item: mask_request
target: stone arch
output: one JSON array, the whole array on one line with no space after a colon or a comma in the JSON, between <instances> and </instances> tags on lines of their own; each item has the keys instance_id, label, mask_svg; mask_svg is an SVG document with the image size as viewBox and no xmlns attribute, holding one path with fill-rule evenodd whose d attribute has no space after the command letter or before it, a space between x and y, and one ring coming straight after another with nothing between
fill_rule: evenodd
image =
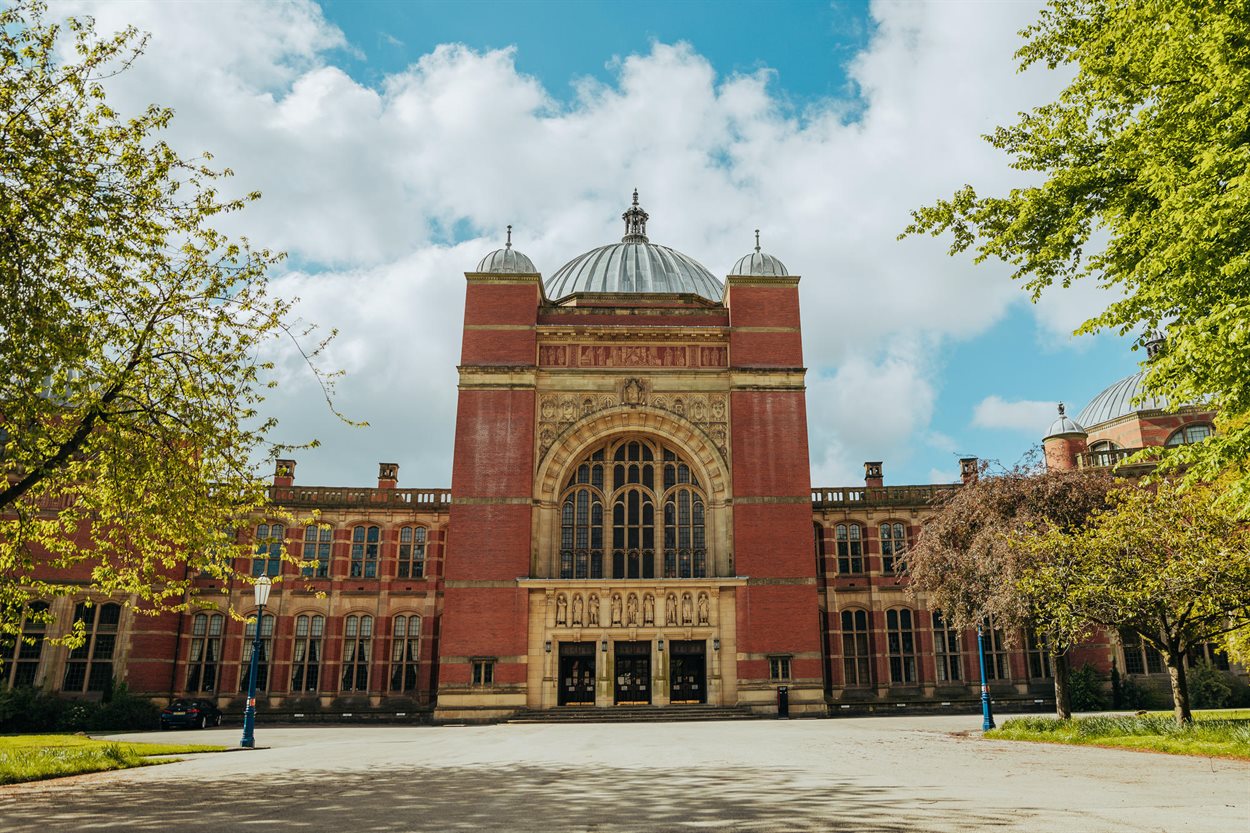
<instances>
[{"instance_id":1,"label":"stone arch","mask_svg":"<svg viewBox=\"0 0 1250 833\"><path fill-rule=\"evenodd\" d=\"M709 502L719 505L725 503L730 493L730 471L728 462L705 432L684 418L654 407L622 405L597 412L583 418L566 429L539 462L534 483L534 499L546 503L556 501L562 484L562 478L569 465L579 460L596 446L622 434L634 433L668 441L688 456L688 461L706 486Z\"/></svg>"}]
</instances>

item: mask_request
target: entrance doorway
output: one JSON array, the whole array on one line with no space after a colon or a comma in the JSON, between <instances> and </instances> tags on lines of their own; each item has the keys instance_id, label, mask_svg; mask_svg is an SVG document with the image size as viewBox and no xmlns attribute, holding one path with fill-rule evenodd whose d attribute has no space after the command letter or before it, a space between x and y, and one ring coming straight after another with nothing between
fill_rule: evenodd
<instances>
[{"instance_id":1,"label":"entrance doorway","mask_svg":"<svg viewBox=\"0 0 1250 833\"><path fill-rule=\"evenodd\" d=\"M651 704L651 642L615 642L615 682L614 703L619 704Z\"/></svg>"},{"instance_id":2,"label":"entrance doorway","mask_svg":"<svg viewBox=\"0 0 1250 833\"><path fill-rule=\"evenodd\" d=\"M670 646L670 703L707 703L706 678L706 641L671 641Z\"/></svg>"},{"instance_id":3,"label":"entrance doorway","mask_svg":"<svg viewBox=\"0 0 1250 833\"><path fill-rule=\"evenodd\" d=\"M595 701L595 642L579 642L577 643L559 643L559 654L558 705L593 705Z\"/></svg>"}]
</instances>

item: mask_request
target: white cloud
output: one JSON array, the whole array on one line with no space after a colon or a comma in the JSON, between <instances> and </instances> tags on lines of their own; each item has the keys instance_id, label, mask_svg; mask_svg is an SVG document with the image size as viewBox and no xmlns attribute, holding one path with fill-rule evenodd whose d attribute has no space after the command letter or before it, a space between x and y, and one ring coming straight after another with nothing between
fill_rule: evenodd
<instances>
[{"instance_id":1,"label":"white cloud","mask_svg":"<svg viewBox=\"0 0 1250 833\"><path fill-rule=\"evenodd\" d=\"M1028 400L1007 401L996 395L989 395L975 406L972 421L973 426L982 428L1015 430L1029 433L1033 437L1039 436L1056 417L1056 402Z\"/></svg>"},{"instance_id":2,"label":"white cloud","mask_svg":"<svg viewBox=\"0 0 1250 833\"><path fill-rule=\"evenodd\" d=\"M229 220L229 230L290 254L299 270L277 280L278 290L300 294L303 317L343 332L330 357L350 371L339 390L342 410L373 425L357 431L337 427L299 376L272 401L291 440L316 432L325 446L301 455L301 482L368 483L377 460L398 460L406 485L448 485L464 273L515 224L517 245L547 274L585 250L620 237L619 213L636 185L650 214L652 239L686 252L720 275L752 245L751 229L762 228L764 247L801 275L814 482L858 482L863 459L885 459L888 472L916 458L924 448L941 376L931 358L944 340L969 338L991 326L1017 294L1002 267L946 257L944 241L895 238L914 209L972 180L989 192L1018 180L980 135L1054 93L1058 81L1044 72L1016 73L1012 53L1035 8L1027 4L876 2L876 34L850 66L864 97L857 121L848 121L846 104L830 100L798 114L787 107L770 71L724 77L688 45L655 44L647 54L621 57L613 83L579 80L572 102L557 103L537 80L517 72L512 49L483 52L445 44L375 87L362 86L333 64L347 41L310 2L227 4L130 3L57 6L92 10L103 31L131 22L153 34L147 55L114 84L115 102L131 110L156 100L177 109L169 139L187 153L207 149L236 172L233 188L264 191L263 201Z\"/></svg>"}]
</instances>

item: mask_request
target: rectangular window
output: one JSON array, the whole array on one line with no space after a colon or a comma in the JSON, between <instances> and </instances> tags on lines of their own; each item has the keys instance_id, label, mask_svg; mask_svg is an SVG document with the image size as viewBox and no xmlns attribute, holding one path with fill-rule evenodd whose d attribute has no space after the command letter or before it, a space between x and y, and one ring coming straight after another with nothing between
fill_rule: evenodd
<instances>
[{"instance_id":1,"label":"rectangular window","mask_svg":"<svg viewBox=\"0 0 1250 833\"><path fill-rule=\"evenodd\" d=\"M770 680L787 680L791 679L791 656L786 655L784 656L774 656L769 658L770 676Z\"/></svg>"},{"instance_id":2,"label":"rectangular window","mask_svg":"<svg viewBox=\"0 0 1250 833\"><path fill-rule=\"evenodd\" d=\"M835 534L838 558L838 569L840 574L858 574L864 572L862 529L858 524L838 524L835 528Z\"/></svg>"},{"instance_id":3,"label":"rectangular window","mask_svg":"<svg viewBox=\"0 0 1250 833\"><path fill-rule=\"evenodd\" d=\"M1030 630L1027 634L1027 650L1030 679L1049 679L1054 677L1051 663L1051 653L1046 635L1037 633Z\"/></svg>"},{"instance_id":4,"label":"rectangular window","mask_svg":"<svg viewBox=\"0 0 1250 833\"><path fill-rule=\"evenodd\" d=\"M1008 660L1002 630L993 627L991 619L987 618L983 623L983 632L986 680L1006 680L1010 677Z\"/></svg>"},{"instance_id":5,"label":"rectangular window","mask_svg":"<svg viewBox=\"0 0 1250 833\"><path fill-rule=\"evenodd\" d=\"M310 524L305 530L302 558L305 562L312 562L302 568L302 576L306 578L329 578L333 529Z\"/></svg>"},{"instance_id":6,"label":"rectangular window","mask_svg":"<svg viewBox=\"0 0 1250 833\"><path fill-rule=\"evenodd\" d=\"M887 638L891 684L913 684L917 682L917 674L914 629L911 609L892 609L887 612Z\"/></svg>"},{"instance_id":7,"label":"rectangular window","mask_svg":"<svg viewBox=\"0 0 1250 833\"><path fill-rule=\"evenodd\" d=\"M422 527L403 527L400 531L400 538L398 558L397 577L402 578L422 578L424 574L424 565L426 550L427 530Z\"/></svg>"},{"instance_id":8,"label":"rectangular window","mask_svg":"<svg viewBox=\"0 0 1250 833\"><path fill-rule=\"evenodd\" d=\"M275 577L280 574L282 553L285 534L285 527L281 524L259 524L256 529L255 543L256 547L252 568L252 576L257 577L264 575Z\"/></svg>"},{"instance_id":9,"label":"rectangular window","mask_svg":"<svg viewBox=\"0 0 1250 833\"><path fill-rule=\"evenodd\" d=\"M495 659L476 659L472 661L472 684L475 686L489 686L493 684Z\"/></svg>"},{"instance_id":10,"label":"rectangular window","mask_svg":"<svg viewBox=\"0 0 1250 833\"><path fill-rule=\"evenodd\" d=\"M358 526L353 529L351 555L350 578L377 578L377 567L380 544L380 529L376 526Z\"/></svg>"},{"instance_id":11,"label":"rectangular window","mask_svg":"<svg viewBox=\"0 0 1250 833\"><path fill-rule=\"evenodd\" d=\"M937 676L938 682L954 682L962 679L961 660L961 648L959 638L959 634L947 626L940 611L934 611L932 615Z\"/></svg>"}]
</instances>

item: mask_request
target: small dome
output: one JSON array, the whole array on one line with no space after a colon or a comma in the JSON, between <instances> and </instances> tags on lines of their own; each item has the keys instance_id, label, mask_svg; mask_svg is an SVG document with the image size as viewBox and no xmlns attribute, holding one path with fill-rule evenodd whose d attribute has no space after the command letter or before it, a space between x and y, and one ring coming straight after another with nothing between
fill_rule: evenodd
<instances>
[{"instance_id":1,"label":"small dome","mask_svg":"<svg viewBox=\"0 0 1250 833\"><path fill-rule=\"evenodd\" d=\"M1080 423L1066 416L1064 403L1060 402L1058 405L1058 417L1051 425L1046 435L1046 439L1068 435L1078 435L1085 436L1087 433Z\"/></svg>"},{"instance_id":2,"label":"small dome","mask_svg":"<svg viewBox=\"0 0 1250 833\"><path fill-rule=\"evenodd\" d=\"M756 245L754 252L748 254L739 259L730 271L730 275L782 277L790 275L785 266L777 257L761 252L759 241L759 230L755 229Z\"/></svg>"},{"instance_id":3,"label":"small dome","mask_svg":"<svg viewBox=\"0 0 1250 833\"><path fill-rule=\"evenodd\" d=\"M537 270L532 261L524 254L512 248L511 239L512 225L507 225L507 242L504 248L495 250L486 255L478 264L476 272L484 273L537 274Z\"/></svg>"},{"instance_id":4,"label":"small dome","mask_svg":"<svg viewBox=\"0 0 1250 833\"><path fill-rule=\"evenodd\" d=\"M576 257L564 265L545 281L545 291L549 298L558 299L577 293L651 293L694 294L718 302L723 295L723 285L706 268L692 258L665 246L651 243L646 235L646 222L649 216L638 204L638 196L635 190L632 205L622 216L626 225L626 233L621 242L599 247Z\"/></svg>"},{"instance_id":5,"label":"small dome","mask_svg":"<svg viewBox=\"0 0 1250 833\"><path fill-rule=\"evenodd\" d=\"M1094 426L1122 417L1142 411L1169 410L1170 406L1166 398L1154 396L1148 396L1134 404L1143 391L1144 371L1139 371L1112 384L1094 398L1079 414L1077 420L1081 425Z\"/></svg>"}]
</instances>

